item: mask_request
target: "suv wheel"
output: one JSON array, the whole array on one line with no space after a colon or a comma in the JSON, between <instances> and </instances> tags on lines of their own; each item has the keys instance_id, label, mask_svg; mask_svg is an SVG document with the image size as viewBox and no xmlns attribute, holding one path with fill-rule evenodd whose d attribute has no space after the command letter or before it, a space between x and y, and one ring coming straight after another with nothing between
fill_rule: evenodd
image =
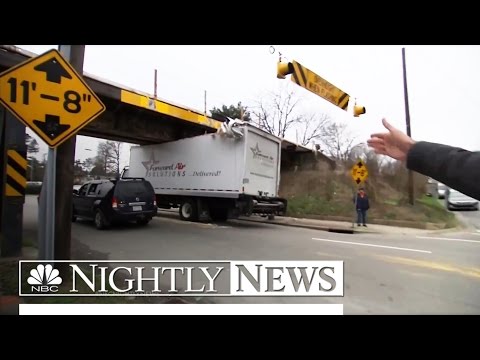
<instances>
[{"instance_id":1,"label":"suv wheel","mask_svg":"<svg viewBox=\"0 0 480 360\"><path fill-rule=\"evenodd\" d=\"M97 209L95 213L95 220L94 218L96 228L100 230L107 228L109 225L109 224L103 212L99 209Z\"/></svg>"}]
</instances>

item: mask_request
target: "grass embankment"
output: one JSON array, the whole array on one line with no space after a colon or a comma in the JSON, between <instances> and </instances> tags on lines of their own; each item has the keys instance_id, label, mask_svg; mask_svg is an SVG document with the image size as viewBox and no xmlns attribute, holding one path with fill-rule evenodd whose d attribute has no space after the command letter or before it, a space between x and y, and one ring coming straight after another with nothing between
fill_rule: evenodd
<instances>
[{"instance_id":1,"label":"grass embankment","mask_svg":"<svg viewBox=\"0 0 480 360\"><path fill-rule=\"evenodd\" d=\"M310 218L322 218L332 220L351 221L355 215L353 199L357 187L347 172L338 173L309 170L282 174L282 181L281 194L288 199L287 216ZM446 210L443 205L435 199L424 195L422 179L416 179L416 192L417 196L413 206L408 203L407 185L402 193L390 185L387 179L377 178L368 180L364 186L369 196L371 208L368 212L368 223L376 223L390 225L411 226L422 228L427 224L433 224L438 228L450 228L458 225L454 214Z\"/></svg>"}]
</instances>

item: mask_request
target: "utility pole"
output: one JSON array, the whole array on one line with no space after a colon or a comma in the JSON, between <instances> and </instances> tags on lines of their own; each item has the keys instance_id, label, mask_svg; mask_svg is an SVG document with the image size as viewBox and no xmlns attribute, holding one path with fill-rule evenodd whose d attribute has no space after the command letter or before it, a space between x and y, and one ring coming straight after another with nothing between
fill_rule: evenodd
<instances>
[{"instance_id":1,"label":"utility pole","mask_svg":"<svg viewBox=\"0 0 480 360\"><path fill-rule=\"evenodd\" d=\"M405 48L402 48L403 71L404 89L405 104L406 120L406 131L408 136L411 137L410 116L409 110L408 93L407 82L406 65L405 52ZM410 170L408 170L408 187L409 203L414 206L414 187L413 172Z\"/></svg>"},{"instance_id":2,"label":"utility pole","mask_svg":"<svg viewBox=\"0 0 480 360\"><path fill-rule=\"evenodd\" d=\"M208 91L204 90L204 113L205 117L207 113L207 92Z\"/></svg>"},{"instance_id":3,"label":"utility pole","mask_svg":"<svg viewBox=\"0 0 480 360\"><path fill-rule=\"evenodd\" d=\"M154 72L154 97L157 98L157 69L155 69Z\"/></svg>"}]
</instances>

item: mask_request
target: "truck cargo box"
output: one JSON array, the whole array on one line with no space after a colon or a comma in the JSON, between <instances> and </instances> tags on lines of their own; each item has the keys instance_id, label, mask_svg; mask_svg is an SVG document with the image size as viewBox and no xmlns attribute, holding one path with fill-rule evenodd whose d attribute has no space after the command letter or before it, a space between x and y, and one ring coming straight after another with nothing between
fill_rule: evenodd
<instances>
[{"instance_id":1,"label":"truck cargo box","mask_svg":"<svg viewBox=\"0 0 480 360\"><path fill-rule=\"evenodd\" d=\"M286 200L278 198L280 174L281 139L247 123L236 121L224 125L219 132L154 145L136 146L131 148L129 168L123 173L122 177L143 177L151 183L156 193L159 206L173 207L188 202L195 212L204 205L219 218L221 213L235 209L241 214L259 213L264 214L279 214L285 212ZM203 204L195 203L198 198L203 199Z\"/></svg>"},{"instance_id":2,"label":"truck cargo box","mask_svg":"<svg viewBox=\"0 0 480 360\"><path fill-rule=\"evenodd\" d=\"M208 134L156 145L138 146L131 148L128 176L133 177L143 177L150 181L157 193L203 196L236 197L240 194L259 196L274 197L278 195L280 168L281 140L253 126L246 124L238 128L244 133L241 137L231 137L224 134Z\"/></svg>"}]
</instances>

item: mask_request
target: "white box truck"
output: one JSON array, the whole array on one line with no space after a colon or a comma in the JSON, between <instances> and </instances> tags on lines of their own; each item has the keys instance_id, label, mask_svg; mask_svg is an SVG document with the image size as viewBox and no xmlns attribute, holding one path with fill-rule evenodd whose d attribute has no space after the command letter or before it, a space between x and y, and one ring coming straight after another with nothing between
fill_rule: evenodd
<instances>
[{"instance_id":1,"label":"white box truck","mask_svg":"<svg viewBox=\"0 0 480 360\"><path fill-rule=\"evenodd\" d=\"M153 145L135 146L131 148L129 165L122 173L122 177L142 177L151 182L156 194L158 208L178 208L181 219L191 221L203 220L207 217L215 221L222 221L244 215L258 214L272 218L276 215L282 215L286 212L287 201L278 196L280 176L281 139L245 122L235 120L223 124L217 133L209 134Z\"/></svg>"}]
</instances>

